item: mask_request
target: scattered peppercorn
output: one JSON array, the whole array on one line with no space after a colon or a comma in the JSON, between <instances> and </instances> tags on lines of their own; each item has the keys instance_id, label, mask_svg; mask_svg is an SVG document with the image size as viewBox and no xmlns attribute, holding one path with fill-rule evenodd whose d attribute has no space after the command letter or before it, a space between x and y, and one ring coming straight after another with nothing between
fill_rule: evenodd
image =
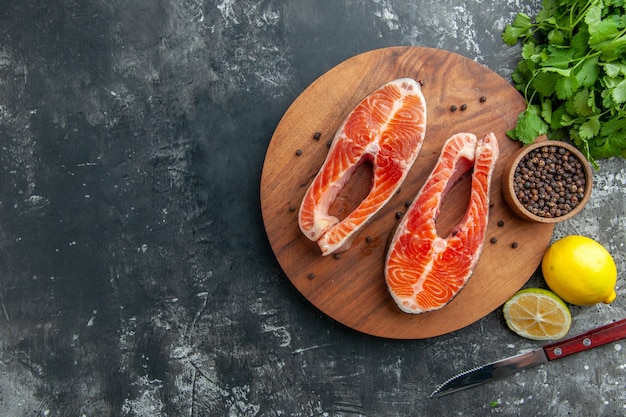
<instances>
[{"instance_id":1,"label":"scattered peppercorn","mask_svg":"<svg viewBox=\"0 0 626 417\"><path fill-rule=\"evenodd\" d=\"M406 200L404 204L407 208L411 206L412 202L410 200Z\"/></svg>"},{"instance_id":2,"label":"scattered peppercorn","mask_svg":"<svg viewBox=\"0 0 626 417\"><path fill-rule=\"evenodd\" d=\"M367 243L371 243L372 239L371 236L367 236L365 239L365 240Z\"/></svg>"},{"instance_id":3,"label":"scattered peppercorn","mask_svg":"<svg viewBox=\"0 0 626 417\"><path fill-rule=\"evenodd\" d=\"M302 151L303 150L299 149L297 150L296 150L295 154L298 156L302 155Z\"/></svg>"},{"instance_id":4,"label":"scattered peppercorn","mask_svg":"<svg viewBox=\"0 0 626 417\"><path fill-rule=\"evenodd\" d=\"M496 238L498 237L492 237L490 240L490 241L492 244L496 243L498 239Z\"/></svg>"},{"instance_id":5,"label":"scattered peppercorn","mask_svg":"<svg viewBox=\"0 0 626 417\"><path fill-rule=\"evenodd\" d=\"M309 273L308 276L309 279L311 279L315 278L315 274L313 273Z\"/></svg>"},{"instance_id":6,"label":"scattered peppercorn","mask_svg":"<svg viewBox=\"0 0 626 417\"><path fill-rule=\"evenodd\" d=\"M328 140L330 141L327 141L327 146L330 147L332 143L332 140Z\"/></svg>"},{"instance_id":7,"label":"scattered peppercorn","mask_svg":"<svg viewBox=\"0 0 626 417\"><path fill-rule=\"evenodd\" d=\"M460 108L462 111L466 110L468 106L466 105L468 104L462 104Z\"/></svg>"},{"instance_id":8,"label":"scattered peppercorn","mask_svg":"<svg viewBox=\"0 0 626 417\"><path fill-rule=\"evenodd\" d=\"M333 255L334 259L339 259L341 258L341 254L337 253L336 253Z\"/></svg>"},{"instance_id":9,"label":"scattered peppercorn","mask_svg":"<svg viewBox=\"0 0 626 417\"><path fill-rule=\"evenodd\" d=\"M482 104L483 103L487 101L487 97L485 96L481 96L479 100Z\"/></svg>"},{"instance_id":10,"label":"scattered peppercorn","mask_svg":"<svg viewBox=\"0 0 626 417\"><path fill-rule=\"evenodd\" d=\"M499 220L497 224L499 226L497 227L502 227L504 226L504 222L503 220Z\"/></svg>"},{"instance_id":11,"label":"scattered peppercorn","mask_svg":"<svg viewBox=\"0 0 626 417\"><path fill-rule=\"evenodd\" d=\"M490 207L494 207L495 204L494 201L490 201L489 206Z\"/></svg>"},{"instance_id":12,"label":"scattered peppercorn","mask_svg":"<svg viewBox=\"0 0 626 417\"><path fill-rule=\"evenodd\" d=\"M396 219L400 219L402 217L403 213L404 212L398 211L395 215Z\"/></svg>"},{"instance_id":13,"label":"scattered peppercorn","mask_svg":"<svg viewBox=\"0 0 626 417\"><path fill-rule=\"evenodd\" d=\"M319 140L321 137L321 133L319 132L315 132L313 136L313 137L315 140Z\"/></svg>"},{"instance_id":14,"label":"scattered peppercorn","mask_svg":"<svg viewBox=\"0 0 626 417\"><path fill-rule=\"evenodd\" d=\"M518 246L518 242L513 242L511 245L511 246L513 249L518 248L519 244Z\"/></svg>"},{"instance_id":15,"label":"scattered peppercorn","mask_svg":"<svg viewBox=\"0 0 626 417\"><path fill-rule=\"evenodd\" d=\"M535 149L528 153L519 163L514 172L514 193L520 203L532 214L546 218L559 217L565 215L574 209L584 197L586 181L582 162L568 150L559 146L547 145Z\"/></svg>"},{"instance_id":16,"label":"scattered peppercorn","mask_svg":"<svg viewBox=\"0 0 626 417\"><path fill-rule=\"evenodd\" d=\"M452 105L450 108L450 112L451 111L453 112L457 110L457 106L456 105Z\"/></svg>"},{"instance_id":17,"label":"scattered peppercorn","mask_svg":"<svg viewBox=\"0 0 626 417\"><path fill-rule=\"evenodd\" d=\"M418 82L422 88L424 85L424 81L422 80L418 80Z\"/></svg>"},{"instance_id":18,"label":"scattered peppercorn","mask_svg":"<svg viewBox=\"0 0 626 417\"><path fill-rule=\"evenodd\" d=\"M290 212L294 212L296 211L296 207L292 205L290 207L289 205L289 210Z\"/></svg>"}]
</instances>

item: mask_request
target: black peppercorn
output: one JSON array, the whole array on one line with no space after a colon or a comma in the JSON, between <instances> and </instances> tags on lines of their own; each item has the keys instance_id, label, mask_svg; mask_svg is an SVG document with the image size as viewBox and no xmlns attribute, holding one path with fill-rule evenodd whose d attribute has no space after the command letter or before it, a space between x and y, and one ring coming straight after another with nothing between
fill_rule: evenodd
<instances>
[{"instance_id":1,"label":"black peppercorn","mask_svg":"<svg viewBox=\"0 0 626 417\"><path fill-rule=\"evenodd\" d=\"M303 150L299 149L297 150L296 150L295 154L298 156L302 155L302 151Z\"/></svg>"},{"instance_id":2,"label":"black peppercorn","mask_svg":"<svg viewBox=\"0 0 626 417\"><path fill-rule=\"evenodd\" d=\"M315 132L313 136L313 137L315 140L319 140L321 137L321 133L319 132Z\"/></svg>"},{"instance_id":3,"label":"black peppercorn","mask_svg":"<svg viewBox=\"0 0 626 417\"><path fill-rule=\"evenodd\" d=\"M466 105L468 104L462 104L460 108L462 111L466 110L468 106Z\"/></svg>"},{"instance_id":4,"label":"black peppercorn","mask_svg":"<svg viewBox=\"0 0 626 417\"><path fill-rule=\"evenodd\" d=\"M457 106L456 105L452 105L450 108L450 112L451 111L453 112L457 110Z\"/></svg>"},{"instance_id":5,"label":"black peppercorn","mask_svg":"<svg viewBox=\"0 0 626 417\"><path fill-rule=\"evenodd\" d=\"M515 169L513 184L514 193L521 205L525 207L529 212L538 216L547 218L558 217L566 214L575 208L584 197L584 193L586 182L582 163L565 147L545 145L531 151L523 158Z\"/></svg>"}]
</instances>

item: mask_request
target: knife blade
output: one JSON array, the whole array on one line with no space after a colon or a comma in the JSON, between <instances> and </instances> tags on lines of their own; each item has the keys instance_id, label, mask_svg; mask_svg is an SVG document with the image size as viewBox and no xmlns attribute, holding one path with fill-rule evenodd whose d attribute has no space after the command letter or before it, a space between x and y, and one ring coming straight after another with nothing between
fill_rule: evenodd
<instances>
[{"instance_id":1,"label":"knife blade","mask_svg":"<svg viewBox=\"0 0 626 417\"><path fill-rule=\"evenodd\" d=\"M522 370L545 363L626 338L626 318L588 331L582 334L550 344L534 350L483 365L466 371L451 377L435 389L429 398L436 398L514 374Z\"/></svg>"}]
</instances>

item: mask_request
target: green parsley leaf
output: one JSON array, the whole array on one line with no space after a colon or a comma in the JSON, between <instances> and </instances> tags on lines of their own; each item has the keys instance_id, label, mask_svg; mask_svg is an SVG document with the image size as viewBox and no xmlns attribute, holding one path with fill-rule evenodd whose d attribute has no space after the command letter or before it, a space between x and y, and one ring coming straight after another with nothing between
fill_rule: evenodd
<instances>
[{"instance_id":1,"label":"green parsley leaf","mask_svg":"<svg viewBox=\"0 0 626 417\"><path fill-rule=\"evenodd\" d=\"M564 115L566 115L566 105L567 104L563 103L555 109L552 114L550 125L550 136L553 137L556 131L566 126L567 125L563 124Z\"/></svg>"},{"instance_id":2,"label":"green parsley leaf","mask_svg":"<svg viewBox=\"0 0 626 417\"><path fill-rule=\"evenodd\" d=\"M591 139L599 133L600 129L599 115L591 117L581 124L579 130L579 136L584 139L588 140Z\"/></svg>"},{"instance_id":3,"label":"green parsley leaf","mask_svg":"<svg viewBox=\"0 0 626 417\"><path fill-rule=\"evenodd\" d=\"M540 114L544 121L549 125L552 123L552 114L553 116L552 107L552 101L549 99L545 99L541 104L541 114Z\"/></svg>"},{"instance_id":4,"label":"green parsley leaf","mask_svg":"<svg viewBox=\"0 0 626 417\"><path fill-rule=\"evenodd\" d=\"M616 118L611 120L604 123L602 127L602 134L605 136L612 136L626 133L626 116L621 118Z\"/></svg>"},{"instance_id":5,"label":"green parsley leaf","mask_svg":"<svg viewBox=\"0 0 626 417\"><path fill-rule=\"evenodd\" d=\"M526 36L530 36L532 30L532 26L530 17L524 13L518 13L515 18L511 25L507 25L504 32L502 36L504 42L511 46L516 44L519 39Z\"/></svg>"},{"instance_id":6,"label":"green parsley leaf","mask_svg":"<svg viewBox=\"0 0 626 417\"><path fill-rule=\"evenodd\" d=\"M598 62L599 57L595 56L590 58L583 61L580 66L576 69L574 73L580 85L586 87L592 87L595 83L599 76L600 68Z\"/></svg>"},{"instance_id":7,"label":"green parsley leaf","mask_svg":"<svg viewBox=\"0 0 626 417\"><path fill-rule=\"evenodd\" d=\"M610 63L604 63L602 66L604 70L608 76L614 78L621 74L623 75L626 74L626 65L618 63L612 62L608 62Z\"/></svg>"},{"instance_id":8,"label":"green parsley leaf","mask_svg":"<svg viewBox=\"0 0 626 417\"><path fill-rule=\"evenodd\" d=\"M558 99L566 99L573 96L574 92L578 87L578 82L576 77L568 76L566 77L561 77L556 81L555 90Z\"/></svg>"},{"instance_id":9,"label":"green parsley leaf","mask_svg":"<svg viewBox=\"0 0 626 417\"><path fill-rule=\"evenodd\" d=\"M593 114L593 108L589 106L590 92L588 89L582 89L577 92L574 96L571 102L567 102L572 104L572 109L569 113L574 113L583 116L589 116Z\"/></svg>"},{"instance_id":10,"label":"green parsley leaf","mask_svg":"<svg viewBox=\"0 0 626 417\"><path fill-rule=\"evenodd\" d=\"M568 47L556 47L551 45L546 48L548 54L548 58L543 62L543 66L550 67L554 67L560 69L568 69L572 61L573 56L575 52L575 49Z\"/></svg>"},{"instance_id":11,"label":"green parsley leaf","mask_svg":"<svg viewBox=\"0 0 626 417\"><path fill-rule=\"evenodd\" d=\"M518 116L517 125L513 133L518 141L519 140L525 144L532 144L537 137L546 133L547 131L548 125L540 116L540 111L538 106L530 106Z\"/></svg>"},{"instance_id":12,"label":"green parsley leaf","mask_svg":"<svg viewBox=\"0 0 626 417\"><path fill-rule=\"evenodd\" d=\"M602 159L619 156L624 157L624 150L626 146L626 138L623 134L619 136L615 136L607 137L603 142L595 144L595 145L591 151L591 158Z\"/></svg>"},{"instance_id":13,"label":"green parsley leaf","mask_svg":"<svg viewBox=\"0 0 626 417\"><path fill-rule=\"evenodd\" d=\"M558 29L554 29L548 33L548 40L551 44L556 45L564 45L566 39L564 34L562 30Z\"/></svg>"},{"instance_id":14,"label":"green parsley leaf","mask_svg":"<svg viewBox=\"0 0 626 417\"><path fill-rule=\"evenodd\" d=\"M615 103L620 104L626 102L626 80L622 80L613 88L612 92L612 96Z\"/></svg>"},{"instance_id":15,"label":"green parsley leaf","mask_svg":"<svg viewBox=\"0 0 626 417\"><path fill-rule=\"evenodd\" d=\"M538 92L547 97L553 95L555 92L555 88L557 80L562 77L555 73L541 72L537 73L535 79L531 83L532 87Z\"/></svg>"},{"instance_id":16,"label":"green parsley leaf","mask_svg":"<svg viewBox=\"0 0 626 417\"><path fill-rule=\"evenodd\" d=\"M522 46L521 56L524 60L529 61L533 63L540 63L542 59L541 56L542 49L538 47L532 43L527 43Z\"/></svg>"}]
</instances>

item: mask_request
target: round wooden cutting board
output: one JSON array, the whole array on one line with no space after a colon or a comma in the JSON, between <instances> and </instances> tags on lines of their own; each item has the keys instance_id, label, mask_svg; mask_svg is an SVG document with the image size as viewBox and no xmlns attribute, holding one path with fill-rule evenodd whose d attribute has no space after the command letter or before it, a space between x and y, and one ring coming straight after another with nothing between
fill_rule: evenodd
<instances>
[{"instance_id":1,"label":"round wooden cutting board","mask_svg":"<svg viewBox=\"0 0 626 417\"><path fill-rule=\"evenodd\" d=\"M525 107L525 101L513 87L491 70L465 57L441 50L417 47L392 47L360 54L333 68L310 85L291 105L277 127L268 148L261 178L261 205L264 224L270 244L284 272L300 293L322 312L355 330L375 336L400 339L426 338L444 334L467 326L495 310L526 283L538 266L552 236L553 225L530 223L517 218L507 206L501 194L501 178L505 162L521 145L506 136L505 132L515 126L517 116ZM406 203L412 201L436 163L443 143L456 132L469 132L482 136L493 131L499 140L500 156L492 181L490 214L485 245L478 264L468 283L450 303L438 311L415 315L401 312L387 291L383 270L387 244L402 213L406 211ZM359 101L386 82L403 77L411 77L421 83L427 106L427 127L423 147L400 190L355 240L351 248L339 256L323 257L316 243L307 239L299 229L297 215L303 195L327 156L328 144L341 123ZM444 201L437 225L438 233L443 236L462 218L469 200L470 176L464 176L453 188ZM331 212L340 218L351 212L367 193L372 174L370 165L362 165L331 207Z\"/></svg>"}]
</instances>

